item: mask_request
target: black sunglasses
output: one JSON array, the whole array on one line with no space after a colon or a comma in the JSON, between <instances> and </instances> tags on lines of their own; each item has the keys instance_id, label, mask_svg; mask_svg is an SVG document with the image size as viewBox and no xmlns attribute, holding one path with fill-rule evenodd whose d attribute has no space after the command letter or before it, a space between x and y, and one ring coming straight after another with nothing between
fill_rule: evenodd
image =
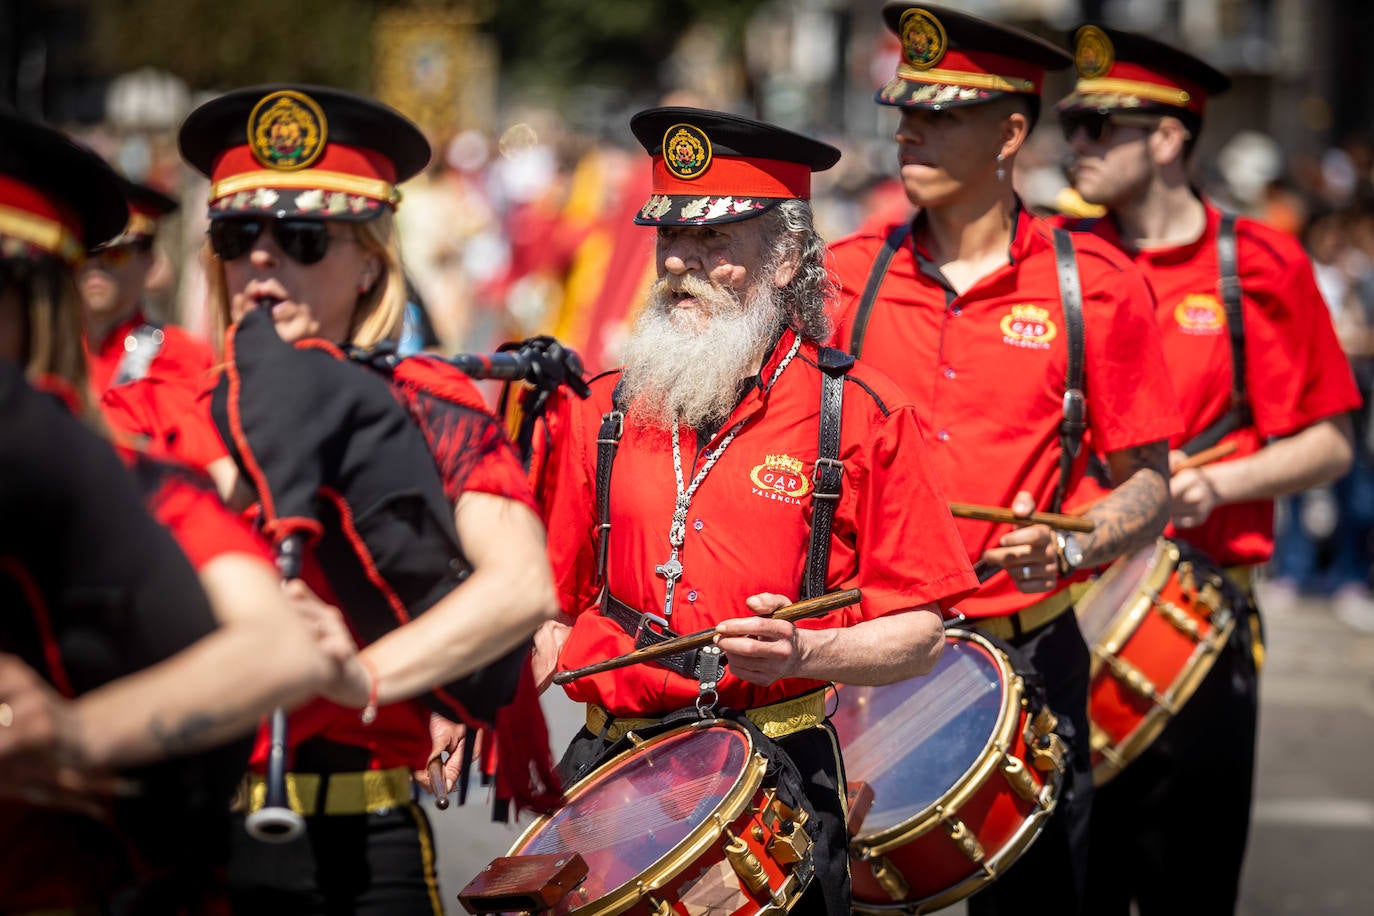
<instances>
[{"instance_id":1,"label":"black sunglasses","mask_svg":"<svg viewBox=\"0 0 1374 916\"><path fill-rule=\"evenodd\" d=\"M272 219L261 217L236 217L212 220L208 231L211 247L217 257L225 261L232 261L248 253L265 228L269 227L276 245L289 257L300 264L307 265L321 261L327 253L331 239L326 221L318 219Z\"/></svg>"},{"instance_id":2,"label":"black sunglasses","mask_svg":"<svg viewBox=\"0 0 1374 916\"><path fill-rule=\"evenodd\" d=\"M1114 127L1135 127L1151 130L1158 124L1159 118L1141 114L1115 114L1099 112L1084 112L1071 115L1062 115L1059 120L1064 139L1070 142L1079 129L1083 130L1088 140L1095 143L1111 137Z\"/></svg>"}]
</instances>

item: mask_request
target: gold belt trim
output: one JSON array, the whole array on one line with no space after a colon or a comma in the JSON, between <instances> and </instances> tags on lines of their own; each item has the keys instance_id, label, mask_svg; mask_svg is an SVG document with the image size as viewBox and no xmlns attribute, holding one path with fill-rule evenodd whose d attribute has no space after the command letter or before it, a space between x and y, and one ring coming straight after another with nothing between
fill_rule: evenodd
<instances>
[{"instance_id":1,"label":"gold belt trim","mask_svg":"<svg viewBox=\"0 0 1374 916\"><path fill-rule=\"evenodd\" d=\"M410 771L405 767L390 769L321 774L309 773L286 773L288 803L291 809L302 816L324 815L328 816L355 815L403 806L411 801ZM248 813L256 811L265 805L267 787L265 778L257 774L247 774L242 788L246 793ZM328 779L323 812L317 809L321 778Z\"/></svg>"},{"instance_id":2,"label":"gold belt trim","mask_svg":"<svg viewBox=\"0 0 1374 916\"><path fill-rule=\"evenodd\" d=\"M744 715L769 738L776 739L820 725L825 719L825 687L805 694L762 707L746 710ZM647 727L659 722L659 718L643 718L615 717L596 704L586 704L586 728L599 736L605 728L605 741L616 741L630 731Z\"/></svg>"},{"instance_id":3,"label":"gold belt trim","mask_svg":"<svg viewBox=\"0 0 1374 916\"><path fill-rule=\"evenodd\" d=\"M1005 640L1012 640L1018 632L1013 620L1019 621L1019 632L1023 635L1050 622L1072 607L1089 586L1090 582L1078 582L1013 614L997 616L971 618L962 622L994 637Z\"/></svg>"},{"instance_id":4,"label":"gold belt trim","mask_svg":"<svg viewBox=\"0 0 1374 916\"><path fill-rule=\"evenodd\" d=\"M1237 565L1223 568L1223 574L1248 595L1253 595L1254 575L1254 567L1249 565Z\"/></svg>"}]
</instances>

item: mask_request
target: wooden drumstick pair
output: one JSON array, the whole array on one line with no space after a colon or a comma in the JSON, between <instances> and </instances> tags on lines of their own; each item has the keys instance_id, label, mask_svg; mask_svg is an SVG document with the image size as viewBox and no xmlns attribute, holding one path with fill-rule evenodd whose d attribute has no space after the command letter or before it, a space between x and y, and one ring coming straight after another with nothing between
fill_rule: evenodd
<instances>
[{"instance_id":1,"label":"wooden drumstick pair","mask_svg":"<svg viewBox=\"0 0 1374 916\"><path fill-rule=\"evenodd\" d=\"M1093 531L1095 526L1093 520L1083 517L1084 513L1110 494L1105 494L1075 508L1073 514L1034 512L1025 516L1016 515L1008 508L959 503L949 503L950 514L959 517L1023 526L1042 524L1061 530L1087 533ZM1233 441L1222 443L1194 454L1174 468L1174 472L1200 467L1226 456L1236 451L1238 445ZM979 561L974 567L980 582L984 582L1003 567Z\"/></svg>"},{"instance_id":2,"label":"wooden drumstick pair","mask_svg":"<svg viewBox=\"0 0 1374 916\"><path fill-rule=\"evenodd\" d=\"M1082 517L1085 512L1103 498L1104 496L1080 505L1070 514L1034 512L1026 516L1015 515L1009 508L949 502L951 514L958 517L982 520L1023 526L1045 524L1061 530L1087 533L1095 530L1093 521ZM1173 471L1197 468L1237 451L1236 442L1225 442L1197 453L1179 464Z\"/></svg>"}]
</instances>

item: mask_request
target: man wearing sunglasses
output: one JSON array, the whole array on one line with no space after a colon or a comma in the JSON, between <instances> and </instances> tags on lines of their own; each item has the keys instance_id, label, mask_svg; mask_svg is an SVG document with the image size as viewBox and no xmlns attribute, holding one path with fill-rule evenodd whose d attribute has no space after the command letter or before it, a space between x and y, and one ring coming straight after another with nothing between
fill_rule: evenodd
<instances>
[{"instance_id":1,"label":"man wearing sunglasses","mask_svg":"<svg viewBox=\"0 0 1374 916\"><path fill-rule=\"evenodd\" d=\"M130 217L123 233L90 253L79 270L78 283L82 299L84 342L92 391L97 400L107 389L150 375L169 380L197 384L213 362L213 349L204 341L183 328L152 319L144 309L145 290L155 263L154 245L159 221L177 209L176 201L152 188L126 179L122 181Z\"/></svg>"},{"instance_id":2,"label":"man wearing sunglasses","mask_svg":"<svg viewBox=\"0 0 1374 916\"><path fill-rule=\"evenodd\" d=\"M1047 73L1072 63L1062 50L1032 35L945 7L889 1L882 13L903 44L902 63L874 100L901 111L895 137L900 179L918 214L909 222L855 234L831 246L841 288L836 344L873 363L904 387L921 416L941 483L951 500L1012 508L1019 514L1058 508L1086 471L1085 433L1103 445L1119 485L1087 514L1095 526L1091 534L1070 535L1041 524L1016 527L956 519L968 554L987 576L982 589L957 607L969 625L1011 644L1041 676L1068 755L1056 809L1031 847L968 900L972 914L1035 911L1082 912L1092 787L1087 723L1088 652L1073 612L1073 583L1091 568L1150 543L1163 530L1167 512L1167 438L1177 427L1147 286L1137 270L1105 243L1058 234L1026 210L1010 182L1014 163L1040 112L1040 92Z\"/></svg>"},{"instance_id":3,"label":"man wearing sunglasses","mask_svg":"<svg viewBox=\"0 0 1374 916\"><path fill-rule=\"evenodd\" d=\"M1114 243L1141 268L1154 290L1165 358L1186 427L1171 439L1171 466L1223 439L1238 446L1232 457L1173 475L1170 537L1183 540L1210 556L1250 596L1253 572L1273 551L1273 499L1332 480L1348 469L1352 456L1350 412L1361 400L1305 255L1297 241L1253 220L1226 216L1197 193L1188 170L1208 99L1228 88L1229 79L1202 61L1148 37L1084 24L1073 36L1078 82L1056 108L1073 156L1071 178L1083 200L1109 208L1104 219L1066 223ZM1258 613L1252 613L1235 631L1196 693L1149 748L1098 790L1093 812L1089 912L1127 915L1133 898L1144 916L1175 911L1184 900L1191 912L1233 913L1250 818L1257 718L1257 672L1261 649ZM1208 812L1206 830L1196 829L1199 811Z\"/></svg>"}]
</instances>

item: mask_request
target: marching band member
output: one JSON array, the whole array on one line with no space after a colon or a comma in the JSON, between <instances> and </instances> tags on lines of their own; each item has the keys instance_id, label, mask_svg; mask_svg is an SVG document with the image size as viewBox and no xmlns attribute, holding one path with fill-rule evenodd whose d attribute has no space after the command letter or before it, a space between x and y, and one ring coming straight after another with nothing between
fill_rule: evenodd
<instances>
[{"instance_id":1,"label":"marching band member","mask_svg":"<svg viewBox=\"0 0 1374 916\"><path fill-rule=\"evenodd\" d=\"M0 391L0 518L0 604L7 608L0 634L0 805L0 908L7 912L114 906L122 913L214 912L223 905L222 873L229 797L248 756L244 739L268 710L324 691L343 697L366 695L367 681L339 620L319 608L299 617L282 594L263 546L215 494L186 471L125 452L126 466L98 433L104 427L88 400L74 268L87 248L118 232L128 215L117 178L96 155L46 127L0 110Z\"/></svg>"},{"instance_id":2,"label":"marching band member","mask_svg":"<svg viewBox=\"0 0 1374 916\"><path fill-rule=\"evenodd\" d=\"M1069 750L1057 806L1040 836L1010 867L969 898L970 914L1019 912L1035 899L1052 900L1057 912L1080 913L1087 874L1088 822L1092 796L1087 705L1089 654L1072 609L1071 582L1090 568L1149 543L1164 529L1168 505L1167 437L1177 429L1147 286L1138 271L1108 245L1086 238L1067 246L1020 202L1010 179L1015 161L1037 118L1044 75L1071 63L1065 52L1032 35L945 7L891 1L882 8L886 24L903 42L897 74L875 94L875 102L901 111L895 135L901 181L917 212L914 219L873 232L862 231L831 245L841 293L835 343L890 374L911 399L931 442L931 463L946 492L957 501L1010 507L1020 515L1058 507L1086 470L1085 432L1104 452L1120 485L1088 514L1095 530L1081 537L1038 524L1009 529L973 520L958 521L969 556L997 574L957 607L969 624L1011 644L1044 679L1046 698Z\"/></svg>"},{"instance_id":3,"label":"marching band member","mask_svg":"<svg viewBox=\"0 0 1374 916\"><path fill-rule=\"evenodd\" d=\"M215 357L209 344L180 327L149 318L143 304L146 285L155 262L154 248L159 220L176 211L177 202L150 187L121 178L129 210L129 220L122 233L92 251L78 269L77 279L82 301L83 337L92 389L97 400L108 388L150 375L192 385L201 384Z\"/></svg>"},{"instance_id":4,"label":"marching band member","mask_svg":"<svg viewBox=\"0 0 1374 916\"><path fill-rule=\"evenodd\" d=\"M884 376L818 345L830 332L824 310L830 285L809 204L811 173L834 165L840 153L831 146L760 121L721 112L672 107L641 111L630 127L651 158L653 189L634 221L656 228L657 279L626 346L624 367L596 378L590 399L564 398L545 496L553 566L565 617L546 626L535 643L544 677L628 652L646 627L670 635L714 628L727 663L717 682L700 652L572 680L565 688L572 699L586 704L587 723L565 753L560 767L569 780L585 776L624 732L716 698L712 708L742 710L799 769L815 816L816 877L795 911L849 913L845 780L836 737L825 711L826 682L879 685L928 672L944 646L939 612L977 587L941 493L926 471L926 449L911 406ZM796 624L763 616L803 596L851 586L862 590L861 604Z\"/></svg>"},{"instance_id":5,"label":"marching band member","mask_svg":"<svg viewBox=\"0 0 1374 916\"><path fill-rule=\"evenodd\" d=\"M438 570L446 582L417 606L409 603L387 631L359 653L373 678L364 712L319 700L290 717L290 805L306 818L305 838L270 848L237 830L229 874L235 904L247 912L442 913L427 815L413 797L410 774L431 759L430 710L410 698L446 696L446 717L479 725L476 707L516 701L518 715L495 714L502 773L519 769L548 749L535 693L514 687L533 631L556 610L541 526L523 472L500 427L466 376L431 359L402 360L388 379L413 431L423 434L424 472L441 474L445 512L462 552ZM261 328L306 358L326 353L342 359L342 347L377 353L399 335L406 298L393 218L401 183L424 168L431 150L417 127L396 112L368 98L325 87L286 85L240 89L206 102L186 118L178 136L184 159L210 179L207 282L213 306L228 329L225 373L183 426L214 424L222 440L212 469L235 504L255 500L270 523L276 495L270 488L273 461L312 458L311 435L353 434L354 429L316 429L336 402L313 404L301 389L249 378L250 341ZM307 558L306 580L312 591L341 608L356 633L363 629L361 590L395 610L402 587L384 576L362 579L360 588L339 588L337 575L379 572L382 558L356 533L366 522L343 509L320 524L326 534L362 546L346 571L315 555ZM246 786L247 812L263 805L269 736L263 731ZM332 365L349 384L379 383L371 370L360 364ZM514 788L516 802L529 804L538 791L520 783ZM256 450L256 435L268 437L277 451ZM465 692L456 697L435 687L452 682Z\"/></svg>"},{"instance_id":6,"label":"marching band member","mask_svg":"<svg viewBox=\"0 0 1374 916\"><path fill-rule=\"evenodd\" d=\"M1273 553L1273 499L1333 480L1345 472L1352 460L1350 412L1362 402L1308 262L1297 241L1252 219L1228 217L1197 193L1188 169L1209 98L1228 88L1229 80L1208 64L1161 41L1118 30L1084 24L1074 35L1077 87L1055 107L1072 155L1071 178L1082 199L1109 209L1105 218L1064 222L1108 241L1137 264L1153 286L1166 363L1185 426L1170 439L1172 465L1221 440L1238 445L1233 457L1176 473L1170 482L1172 525L1167 535L1192 545L1224 568L1246 600L1238 625L1197 692L1144 752L1098 790L1092 823L1093 847L1089 907L1093 914L1126 914L1134 901L1142 914L1174 912L1181 906L1217 915L1234 912L1252 805L1258 704L1259 619L1252 590L1253 571ZM1211 818L1205 837L1184 823L1204 808Z\"/></svg>"}]
</instances>

